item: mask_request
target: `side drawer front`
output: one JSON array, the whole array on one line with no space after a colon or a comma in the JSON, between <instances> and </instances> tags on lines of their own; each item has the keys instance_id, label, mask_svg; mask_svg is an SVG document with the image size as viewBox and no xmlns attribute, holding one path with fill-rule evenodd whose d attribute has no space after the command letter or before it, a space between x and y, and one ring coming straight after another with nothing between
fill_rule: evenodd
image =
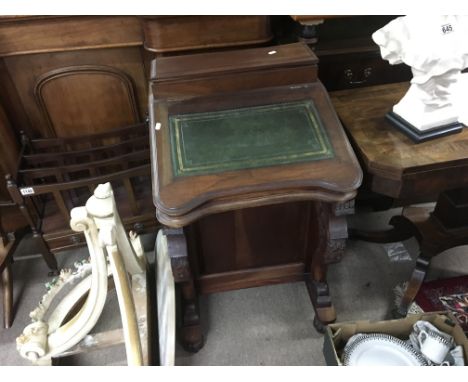
<instances>
[{"instance_id":1,"label":"side drawer front","mask_svg":"<svg viewBox=\"0 0 468 382\"><path fill-rule=\"evenodd\" d=\"M410 67L403 64L399 65L391 65L387 62L382 60L378 52L370 52L366 53L359 53L330 55L319 57L319 78L324 84L328 91L347 89L390 83L409 81L412 77Z\"/></svg>"}]
</instances>

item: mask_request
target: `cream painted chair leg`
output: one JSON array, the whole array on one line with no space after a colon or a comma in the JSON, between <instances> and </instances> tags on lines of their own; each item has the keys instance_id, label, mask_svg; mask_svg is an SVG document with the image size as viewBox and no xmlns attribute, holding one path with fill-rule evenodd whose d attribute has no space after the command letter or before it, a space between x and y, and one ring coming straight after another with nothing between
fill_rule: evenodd
<instances>
[{"instance_id":1,"label":"cream painted chair leg","mask_svg":"<svg viewBox=\"0 0 468 382\"><path fill-rule=\"evenodd\" d=\"M128 364L132 366L139 366L143 365L143 359L135 307L129 279L122 256L116 244L114 226L108 230L101 230L101 240L105 243L110 262L119 304L120 313L122 321L124 338Z\"/></svg>"}]
</instances>

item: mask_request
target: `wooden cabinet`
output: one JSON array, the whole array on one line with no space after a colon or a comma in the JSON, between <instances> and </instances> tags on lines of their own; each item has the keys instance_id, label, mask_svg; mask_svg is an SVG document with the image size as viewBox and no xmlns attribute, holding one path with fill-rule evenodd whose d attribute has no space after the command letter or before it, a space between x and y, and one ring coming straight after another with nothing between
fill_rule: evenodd
<instances>
[{"instance_id":1,"label":"wooden cabinet","mask_svg":"<svg viewBox=\"0 0 468 382\"><path fill-rule=\"evenodd\" d=\"M149 62L155 55L170 52L180 54L187 50L224 48L234 46L264 43L272 38L268 16L182 16L160 17L109 16L6 16L0 18L0 131L3 149L0 155L0 159L9 169L2 168L3 172L12 172L11 164L18 156L19 131L23 130L31 137L70 137L98 133L141 122L147 117L147 84L149 76ZM9 143L3 135L8 135Z\"/></svg>"},{"instance_id":2,"label":"wooden cabinet","mask_svg":"<svg viewBox=\"0 0 468 382\"><path fill-rule=\"evenodd\" d=\"M140 122L146 113L146 84L140 50L136 47L114 48L14 56L4 58L5 67L14 85L24 111L28 117L29 124L26 129L35 137L67 137L95 133Z\"/></svg>"},{"instance_id":3,"label":"wooden cabinet","mask_svg":"<svg viewBox=\"0 0 468 382\"><path fill-rule=\"evenodd\" d=\"M397 82L408 80L411 78L411 71L409 67L402 65L392 66L382 59L379 52L371 51L363 51L361 52L341 53L335 52L327 55L323 54L320 59L319 77L329 91L343 89L350 89L367 86Z\"/></svg>"},{"instance_id":4,"label":"wooden cabinet","mask_svg":"<svg viewBox=\"0 0 468 382\"><path fill-rule=\"evenodd\" d=\"M214 16L156 16L143 18L143 24L146 50L160 54L174 53L193 50L234 47L267 43L273 38L270 23L270 18L266 16Z\"/></svg>"},{"instance_id":5,"label":"wooden cabinet","mask_svg":"<svg viewBox=\"0 0 468 382\"><path fill-rule=\"evenodd\" d=\"M328 90L352 89L367 86L405 81L409 81L412 77L410 68L405 65L391 65L381 58L379 47L371 39L372 34L397 16L313 16L292 16L297 23L296 33L299 39L305 41L312 48L319 59L319 78Z\"/></svg>"},{"instance_id":6,"label":"wooden cabinet","mask_svg":"<svg viewBox=\"0 0 468 382\"><path fill-rule=\"evenodd\" d=\"M9 86L2 88L2 99L15 99L9 106L14 130L26 130L33 137L67 137L103 131L139 122L143 119L146 113L146 84L141 49L142 44L139 19L134 17L46 17L45 18L5 19L0 20L0 33L2 37L0 48L4 77Z\"/></svg>"}]
</instances>

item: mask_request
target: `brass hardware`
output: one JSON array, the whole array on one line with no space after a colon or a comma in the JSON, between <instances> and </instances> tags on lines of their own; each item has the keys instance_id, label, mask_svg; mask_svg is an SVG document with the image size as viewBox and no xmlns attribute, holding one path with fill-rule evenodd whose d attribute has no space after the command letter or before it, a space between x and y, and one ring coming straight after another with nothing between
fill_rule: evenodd
<instances>
[{"instance_id":1,"label":"brass hardware","mask_svg":"<svg viewBox=\"0 0 468 382\"><path fill-rule=\"evenodd\" d=\"M355 80L354 78L356 77L351 69L346 69L344 72L345 76L348 80L348 84L353 85L357 85L366 83L369 77L371 76L372 72L372 68L370 67L366 67L363 71L362 79L360 80Z\"/></svg>"}]
</instances>

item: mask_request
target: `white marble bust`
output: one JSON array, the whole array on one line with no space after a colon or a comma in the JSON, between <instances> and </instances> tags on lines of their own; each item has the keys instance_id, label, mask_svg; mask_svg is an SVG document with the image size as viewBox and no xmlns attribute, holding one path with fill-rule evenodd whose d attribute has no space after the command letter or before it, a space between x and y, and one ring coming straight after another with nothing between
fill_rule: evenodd
<instances>
[{"instance_id":1,"label":"white marble bust","mask_svg":"<svg viewBox=\"0 0 468 382\"><path fill-rule=\"evenodd\" d=\"M393 111L417 128L422 131L428 130L435 127L466 120L468 105L462 96L464 92L466 79L460 72L468 66L468 16L447 16L427 15L400 17L392 21L372 35L373 40L378 44L381 50L382 57L391 64L398 64L403 63L411 66L413 77L410 88L404 97L394 106Z\"/></svg>"}]
</instances>

